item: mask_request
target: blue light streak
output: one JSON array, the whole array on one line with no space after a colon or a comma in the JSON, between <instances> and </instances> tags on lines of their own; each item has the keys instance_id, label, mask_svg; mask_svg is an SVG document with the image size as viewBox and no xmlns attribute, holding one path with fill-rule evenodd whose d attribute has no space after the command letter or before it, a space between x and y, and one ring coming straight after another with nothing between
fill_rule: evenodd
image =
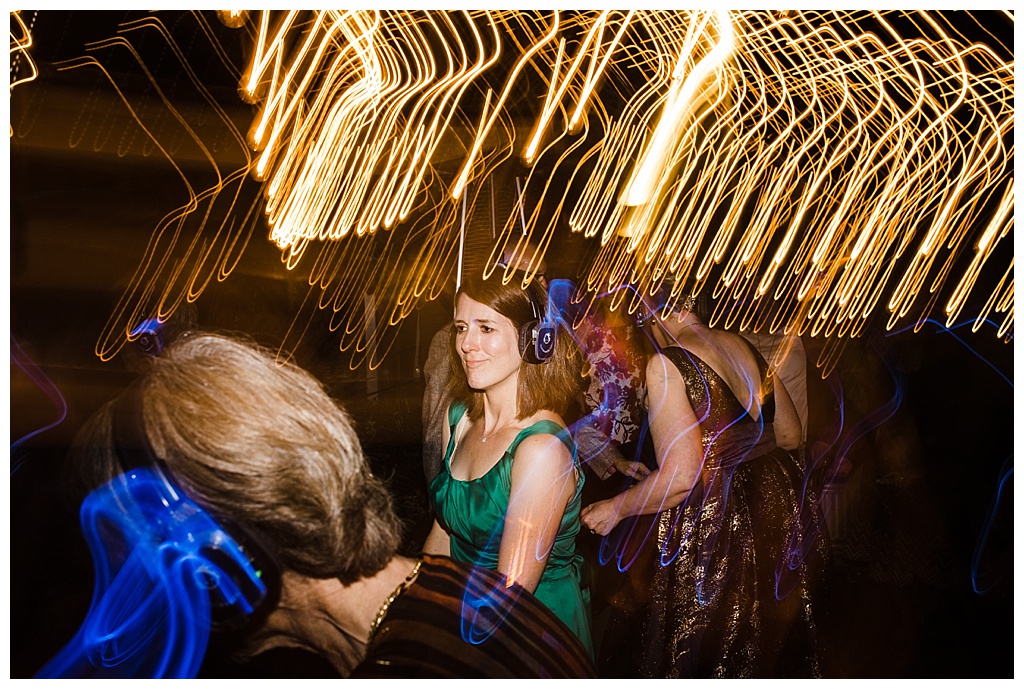
<instances>
[{"instance_id":1,"label":"blue light streak","mask_svg":"<svg viewBox=\"0 0 1024 689\"><path fill-rule=\"evenodd\" d=\"M81 525L92 555L96 575L93 597L86 619L73 639L37 674L41 678L192 678L197 673L205 652L211 627L211 598L250 613L266 593L266 588L235 541L202 508L175 489L159 470L146 468L129 471L89 493L80 510ZM218 562L242 572L261 592L255 601L244 595L238 583Z\"/></svg>"},{"instance_id":2,"label":"blue light streak","mask_svg":"<svg viewBox=\"0 0 1024 689\"><path fill-rule=\"evenodd\" d=\"M964 321L949 328L940 322L934 319L929 318L922 321L925 323L930 323L936 326L939 332L947 333L974 355L979 360L991 368L1012 388L1014 387L1013 381L1008 377L991 362L983 356L963 339L952 331L966 326L974 321ZM904 332L918 326L913 325L887 333L887 338ZM993 321L986 319L984 322L999 327Z\"/></svg>"},{"instance_id":3,"label":"blue light streak","mask_svg":"<svg viewBox=\"0 0 1024 689\"><path fill-rule=\"evenodd\" d=\"M996 491L981 535L978 540L972 560L971 573L972 586L975 592L982 595L991 591L1007 574L1012 567L1012 544L1009 553L1009 565L1005 559L990 554L989 538L1003 502L1004 492L1011 484L1013 473L1012 456L1004 462L1001 469ZM1011 511L1010 520L1012 520L1012 504L1008 506Z\"/></svg>"}]
</instances>

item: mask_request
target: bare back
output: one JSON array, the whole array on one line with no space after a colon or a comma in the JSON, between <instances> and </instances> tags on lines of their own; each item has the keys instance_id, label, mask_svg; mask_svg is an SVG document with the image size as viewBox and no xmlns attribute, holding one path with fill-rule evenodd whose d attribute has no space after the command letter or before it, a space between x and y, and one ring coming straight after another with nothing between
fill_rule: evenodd
<instances>
[{"instance_id":1,"label":"bare back","mask_svg":"<svg viewBox=\"0 0 1024 689\"><path fill-rule=\"evenodd\" d=\"M699 331L688 329L681 333L677 339L679 345L699 357L719 375L739 402L745 407L752 418L759 419L765 392L762 388L761 371L751 347L744 339L730 332L702 327Z\"/></svg>"},{"instance_id":2,"label":"bare back","mask_svg":"<svg viewBox=\"0 0 1024 689\"><path fill-rule=\"evenodd\" d=\"M753 419L760 420L763 402L770 392L774 393L775 407L774 424L777 439L781 447L791 450L799 446L802 430L799 418L792 400L780 378L774 376L770 389L765 387L758 359L754 349L744 338L731 332L703 327L687 327L679 330L675 338L675 343L694 354L706 363L725 383L734 396Z\"/></svg>"}]
</instances>

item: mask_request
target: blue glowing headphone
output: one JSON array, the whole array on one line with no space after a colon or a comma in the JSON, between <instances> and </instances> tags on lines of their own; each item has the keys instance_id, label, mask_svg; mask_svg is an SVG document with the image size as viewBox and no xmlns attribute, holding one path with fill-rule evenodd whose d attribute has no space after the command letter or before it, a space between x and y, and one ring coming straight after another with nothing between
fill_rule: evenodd
<instances>
[{"instance_id":1,"label":"blue glowing headphone","mask_svg":"<svg viewBox=\"0 0 1024 689\"><path fill-rule=\"evenodd\" d=\"M244 626L265 601L279 593L280 568L271 548L251 531L220 517L216 519L187 496L173 480L165 462L157 456L149 442L144 428L142 388L136 382L116 402L113 423L114 445L123 467L130 468L120 479L128 486L140 486L132 492L144 491L155 492L156 501L143 501L154 508L145 510L146 527L152 536L201 558L205 564L196 571L209 595L211 625L215 629L236 629ZM140 483L136 476L144 477Z\"/></svg>"},{"instance_id":2,"label":"blue glowing headphone","mask_svg":"<svg viewBox=\"0 0 1024 689\"><path fill-rule=\"evenodd\" d=\"M132 469L90 492L80 510L81 525L93 559L95 578L93 597L87 616L73 639L38 672L37 678L191 678L197 674L204 656L214 616L236 619L265 600L268 592L260 572L252 568L250 558L203 509L180 492L158 466Z\"/></svg>"},{"instance_id":3,"label":"blue glowing headphone","mask_svg":"<svg viewBox=\"0 0 1024 689\"><path fill-rule=\"evenodd\" d=\"M41 678L187 678L196 676L204 656L211 629L239 628L261 611L272 610L271 599L280 593L280 571L273 557L247 532L213 517L175 484L164 462L157 457L147 439L143 425L141 388L137 382L114 404L113 444L126 471L87 494L80 511L80 523L92 557L95 573L94 593L88 614L74 638L36 674Z\"/></svg>"},{"instance_id":4,"label":"blue glowing headphone","mask_svg":"<svg viewBox=\"0 0 1024 689\"><path fill-rule=\"evenodd\" d=\"M131 331L129 338L137 352L142 355L151 358L159 357L164 347L164 323L157 318L147 318Z\"/></svg>"}]
</instances>

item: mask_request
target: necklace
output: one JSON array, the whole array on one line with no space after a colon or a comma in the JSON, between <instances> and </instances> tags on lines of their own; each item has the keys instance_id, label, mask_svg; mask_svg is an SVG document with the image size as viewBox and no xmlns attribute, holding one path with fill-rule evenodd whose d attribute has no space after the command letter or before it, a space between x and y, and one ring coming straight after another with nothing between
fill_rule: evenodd
<instances>
[{"instance_id":1,"label":"necklace","mask_svg":"<svg viewBox=\"0 0 1024 689\"><path fill-rule=\"evenodd\" d=\"M390 605L407 589L409 585L419 572L423 561L418 559L411 571L382 604L378 611L372 624L371 625L367 639L367 645L371 642L388 610Z\"/></svg>"},{"instance_id":2,"label":"necklace","mask_svg":"<svg viewBox=\"0 0 1024 689\"><path fill-rule=\"evenodd\" d=\"M499 433L510 426L512 422L509 422L499 427L491 432L489 436L481 433L481 442L486 443L490 437L491 440Z\"/></svg>"}]
</instances>

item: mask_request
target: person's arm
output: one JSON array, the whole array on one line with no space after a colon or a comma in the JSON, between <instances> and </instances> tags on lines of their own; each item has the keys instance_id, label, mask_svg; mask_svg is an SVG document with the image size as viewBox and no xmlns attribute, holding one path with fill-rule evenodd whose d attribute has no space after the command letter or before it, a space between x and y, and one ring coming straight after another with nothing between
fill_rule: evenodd
<instances>
[{"instance_id":1,"label":"person's arm","mask_svg":"<svg viewBox=\"0 0 1024 689\"><path fill-rule=\"evenodd\" d=\"M560 526L567 505L575 490L577 479L570 452L555 435L539 434L525 438L516 450L511 471L511 491L499 550L498 571L505 575L508 582L519 584L532 593L538 586Z\"/></svg>"},{"instance_id":2,"label":"person's arm","mask_svg":"<svg viewBox=\"0 0 1024 689\"><path fill-rule=\"evenodd\" d=\"M424 553L450 556L450 539L449 535L440 525L436 519L424 543L422 550Z\"/></svg>"},{"instance_id":3,"label":"person's arm","mask_svg":"<svg viewBox=\"0 0 1024 689\"><path fill-rule=\"evenodd\" d=\"M446 445L441 444L442 431L447 425L447 415L446 411L448 394L446 388L451 369L448 352L449 342L449 326L440 329L432 338L423 371L424 377L424 390L421 415L423 442L423 462L425 477L428 482L433 479L440 462L438 454L444 452Z\"/></svg>"},{"instance_id":4,"label":"person's arm","mask_svg":"<svg viewBox=\"0 0 1024 689\"><path fill-rule=\"evenodd\" d=\"M686 498L695 483L702 465L702 449L700 428L686 393L685 382L675 365L660 353L650 359L647 368L647 377L650 430L659 467L630 489L610 499L593 503L582 510L581 517L583 524L597 534L606 535L625 517L657 513L676 506Z\"/></svg>"},{"instance_id":5,"label":"person's arm","mask_svg":"<svg viewBox=\"0 0 1024 689\"><path fill-rule=\"evenodd\" d=\"M440 525L436 518L432 527L424 543L422 550L426 553L450 556L450 536ZM443 441L443 447L447 449L451 435L451 429L445 422L441 433ZM447 409L444 416L447 421L448 414Z\"/></svg>"},{"instance_id":6,"label":"person's arm","mask_svg":"<svg viewBox=\"0 0 1024 689\"><path fill-rule=\"evenodd\" d=\"M607 434L587 423L585 418L575 433L575 438L580 462L602 480L606 479L610 474L617 459L621 459L621 455L611 443Z\"/></svg>"}]
</instances>

